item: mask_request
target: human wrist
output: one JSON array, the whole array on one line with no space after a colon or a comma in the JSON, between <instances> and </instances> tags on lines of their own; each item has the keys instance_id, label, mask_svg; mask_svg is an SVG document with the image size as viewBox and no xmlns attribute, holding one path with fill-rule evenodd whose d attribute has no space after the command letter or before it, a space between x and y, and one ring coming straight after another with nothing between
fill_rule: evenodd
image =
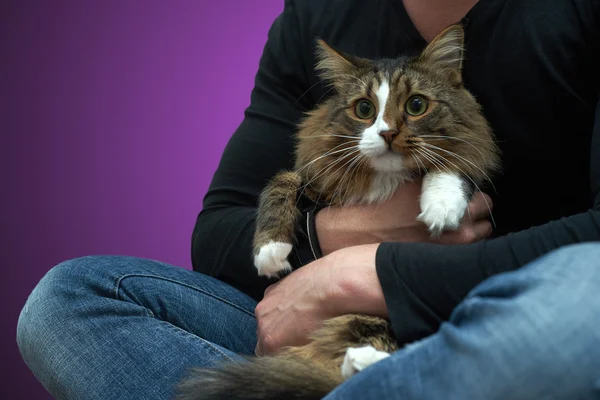
<instances>
[{"instance_id":1,"label":"human wrist","mask_svg":"<svg viewBox=\"0 0 600 400\"><path fill-rule=\"evenodd\" d=\"M330 293L329 300L337 315L357 313L387 318L388 312L382 288L377 274L375 260L379 243L349 247L339 250L329 255L331 259L333 282Z\"/></svg>"},{"instance_id":2,"label":"human wrist","mask_svg":"<svg viewBox=\"0 0 600 400\"><path fill-rule=\"evenodd\" d=\"M359 245L379 242L380 239L371 234L372 230L365 228L362 224L360 216L361 214L359 209L355 209L350 212L347 208L335 207L327 207L318 211L314 216L314 224L316 236L322 255L326 256L342 249Z\"/></svg>"},{"instance_id":3,"label":"human wrist","mask_svg":"<svg viewBox=\"0 0 600 400\"><path fill-rule=\"evenodd\" d=\"M335 244L335 229L333 223L335 223L337 213L337 209L331 207L327 207L318 211L314 214L314 218L315 236L316 236L323 256L327 256L340 248Z\"/></svg>"}]
</instances>

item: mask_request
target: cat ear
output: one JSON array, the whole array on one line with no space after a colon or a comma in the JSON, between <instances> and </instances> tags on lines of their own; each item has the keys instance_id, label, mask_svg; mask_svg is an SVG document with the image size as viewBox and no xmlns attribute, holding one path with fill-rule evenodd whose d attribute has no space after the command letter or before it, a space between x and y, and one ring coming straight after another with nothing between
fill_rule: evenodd
<instances>
[{"instance_id":1,"label":"cat ear","mask_svg":"<svg viewBox=\"0 0 600 400\"><path fill-rule=\"evenodd\" d=\"M461 24L455 24L447 28L435 37L429 44L422 53L420 58L425 61L452 69L459 70L462 68L464 48L464 30Z\"/></svg>"},{"instance_id":2,"label":"cat ear","mask_svg":"<svg viewBox=\"0 0 600 400\"><path fill-rule=\"evenodd\" d=\"M317 52L316 50L317 60L316 69L324 80L329 80L335 84L341 81L345 81L349 75L354 74L361 64L361 60L357 58L334 49L322 39L317 39Z\"/></svg>"}]
</instances>

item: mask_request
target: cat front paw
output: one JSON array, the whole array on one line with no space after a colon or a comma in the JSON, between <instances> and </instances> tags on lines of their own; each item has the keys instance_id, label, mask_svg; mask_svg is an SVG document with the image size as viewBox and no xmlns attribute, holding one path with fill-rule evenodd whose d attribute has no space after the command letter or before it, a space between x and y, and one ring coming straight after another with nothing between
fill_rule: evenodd
<instances>
[{"instance_id":1,"label":"cat front paw","mask_svg":"<svg viewBox=\"0 0 600 400\"><path fill-rule=\"evenodd\" d=\"M287 259L292 250L292 245L288 243L276 242L272 241L261 247L258 253L254 258L254 264L258 271L259 276L263 276L271 278L275 278L280 277L282 273L286 273L291 272L292 268Z\"/></svg>"},{"instance_id":2,"label":"cat front paw","mask_svg":"<svg viewBox=\"0 0 600 400\"><path fill-rule=\"evenodd\" d=\"M459 228L461 220L465 213L468 203L464 198L457 198L455 199L445 199L434 201L422 202L421 208L422 212L417 216L418 220L426 224L431 235L437 237L445 230L455 230Z\"/></svg>"},{"instance_id":3,"label":"cat front paw","mask_svg":"<svg viewBox=\"0 0 600 400\"><path fill-rule=\"evenodd\" d=\"M426 224L432 236L437 237L445 230L457 230L468 206L468 199L463 188L463 182L457 175L448 173L428 173L423 180L423 188L420 201L421 212L416 219Z\"/></svg>"},{"instance_id":4,"label":"cat front paw","mask_svg":"<svg viewBox=\"0 0 600 400\"><path fill-rule=\"evenodd\" d=\"M371 346L364 346L366 347L354 348L348 348L341 368L341 373L346 380L356 373L381 360L390 356L390 354L386 352L380 351Z\"/></svg>"}]
</instances>

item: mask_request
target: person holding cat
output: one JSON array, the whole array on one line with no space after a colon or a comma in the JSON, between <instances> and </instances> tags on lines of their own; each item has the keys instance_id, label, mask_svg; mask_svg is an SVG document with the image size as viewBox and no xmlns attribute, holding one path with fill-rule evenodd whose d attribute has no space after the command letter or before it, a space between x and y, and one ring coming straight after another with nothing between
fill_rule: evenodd
<instances>
[{"instance_id":1,"label":"person holding cat","mask_svg":"<svg viewBox=\"0 0 600 400\"><path fill-rule=\"evenodd\" d=\"M154 399L171 398L179 381L194 367L209 367L254 354L266 358L285 346L303 345L324 320L348 313L388 318L400 349L337 386L325 399L550 399L597 398L600 375L597 322L600 318L600 243L600 22L600 3L593 0L510 1L494 0L394 0L306 2L288 0L269 33L245 119L228 143L203 204L192 238L193 272L148 260L114 257L89 257L67 261L53 268L36 287L20 315L17 337L25 362L55 398ZM465 29L461 82L480 103L501 151L501 169L481 191L476 190L459 225L433 239L419 216L423 212L420 198L425 182L418 179L399 185L387 202L379 205L334 206L301 202L296 240L287 259L293 272L279 281L257 274L252 250L260 192L279 171L294 168L294 132L303 115L332 95L314 70L316 36L340 51L369 59L390 59L423 51L443 30L459 20ZM386 128L378 131L384 141L397 134ZM441 129L430 135L453 136ZM448 191L450 186L438 185L439 192Z\"/></svg>"}]
</instances>

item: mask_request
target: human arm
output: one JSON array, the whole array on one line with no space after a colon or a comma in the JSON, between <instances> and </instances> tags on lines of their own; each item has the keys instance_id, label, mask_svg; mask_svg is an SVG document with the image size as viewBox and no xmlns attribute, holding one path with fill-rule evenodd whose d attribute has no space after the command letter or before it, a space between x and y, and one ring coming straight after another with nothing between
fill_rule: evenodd
<instances>
[{"instance_id":1,"label":"human arm","mask_svg":"<svg viewBox=\"0 0 600 400\"><path fill-rule=\"evenodd\" d=\"M228 142L203 203L203 208L197 218L192 241L192 262L195 270L219 278L258 299L262 297L264 289L273 281L258 276L252 260L252 244L259 193L278 171L293 167L294 132L303 112L313 107L320 95L311 96L309 88L313 86L314 77L309 77L312 68L313 34L307 33L309 22L299 22L294 1L286 1L284 10L271 27L256 77L250 104L246 110L244 120ZM428 239L424 225L415 223L415 213L411 208L417 204L418 193L408 185L397 192L396 198L386 205L342 208L327 208L317 212L316 221L309 217L310 213L301 213L292 254L288 259L295 269L319 257L321 247L325 255L339 248L388 240L418 241ZM472 224L477 237L485 236L490 227L486 221ZM443 236L442 240L463 242L462 231L456 234ZM309 240L308 229L314 234L312 222L316 223L317 240ZM466 230L467 237L473 230Z\"/></svg>"},{"instance_id":2,"label":"human arm","mask_svg":"<svg viewBox=\"0 0 600 400\"><path fill-rule=\"evenodd\" d=\"M375 257L378 244L368 244L338 250L307 265L267 288L264 298L256 307L257 329L258 340L256 350L257 355L269 355L284 346L307 344L309 334L320 326L321 321L348 313L355 313L386 317L388 312L375 267Z\"/></svg>"},{"instance_id":3,"label":"human arm","mask_svg":"<svg viewBox=\"0 0 600 400\"><path fill-rule=\"evenodd\" d=\"M600 103L596 107L595 122L591 139L590 188L592 203L586 212L566 217L524 230L496 238L462 245L450 246L428 243L383 243L377 248L376 267L396 336L403 342L414 341L434 333L443 321L447 320L453 310L477 284L494 275L518 269L533 260L559 247L575 243L600 240Z\"/></svg>"},{"instance_id":4,"label":"human arm","mask_svg":"<svg viewBox=\"0 0 600 400\"><path fill-rule=\"evenodd\" d=\"M386 203L373 206L364 206L360 205L339 207L328 207L321 210L315 215L316 229L318 239L317 243L324 256L340 249L365 244L388 242L427 242L445 244L469 243L489 236L493 230L488 218L493 206L489 196L480 192L475 192L469 206L467 216L456 231L448 231L439 237L432 237L426 226L416 218L421 211L419 204L422 189L421 180L412 182L403 184Z\"/></svg>"},{"instance_id":5,"label":"human arm","mask_svg":"<svg viewBox=\"0 0 600 400\"><path fill-rule=\"evenodd\" d=\"M406 202L418 203L419 185L404 187L396 193L394 202L385 206L377 213L367 208L364 212L359 208L358 213L386 226L392 226L396 228L388 230L367 229L372 221L359 225L366 234L357 235L356 241L373 239L376 243L344 246L292 273L280 281L268 287L262 300L255 309L258 325L258 354L268 354L283 346L290 345L300 345L306 342L309 334L325 319L348 313L355 313L371 315L387 318L389 314L375 265L379 234L403 235L408 234L407 239L416 239L421 234L427 239L426 227L414 222L420 210L418 206L409 206ZM489 222L483 218L488 215L486 200L479 192L469 204L468 213L474 221L466 217L458 231L443 233L439 241L446 242L465 243L483 238L488 235L491 228ZM397 202L402 199L406 200L403 209L406 216L396 215L402 217L399 229L383 219L390 219L390 212L386 212L386 207L398 207ZM347 233L341 228L342 235Z\"/></svg>"},{"instance_id":6,"label":"human arm","mask_svg":"<svg viewBox=\"0 0 600 400\"><path fill-rule=\"evenodd\" d=\"M203 207L197 218L192 238L192 263L195 270L218 278L259 299L270 282L265 278L259 277L252 261L252 241L259 194L269 179L279 171L293 166L293 133L304 109L310 106L307 96L301 97L307 86L303 72L300 51L302 44L293 1L286 1L284 10L270 28L255 80L249 105L245 112L244 119L228 142L203 202ZM300 254L306 254L308 240L299 232L298 241L290 258L297 266Z\"/></svg>"},{"instance_id":7,"label":"human arm","mask_svg":"<svg viewBox=\"0 0 600 400\"><path fill-rule=\"evenodd\" d=\"M574 243L600 240L600 105L598 105L596 122L591 142L590 188L593 195L593 204L587 212L564 218L501 237L450 246L434 243L403 243L395 242L347 247L333 252L306 266L301 275L298 270L269 289L257 309L259 341L258 352L267 354L282 346L304 343L309 332L324 319L348 313L362 313L390 318L395 333L400 342L408 343L433 334L454 309L477 284L494 275L517 269L558 247Z\"/></svg>"}]
</instances>

